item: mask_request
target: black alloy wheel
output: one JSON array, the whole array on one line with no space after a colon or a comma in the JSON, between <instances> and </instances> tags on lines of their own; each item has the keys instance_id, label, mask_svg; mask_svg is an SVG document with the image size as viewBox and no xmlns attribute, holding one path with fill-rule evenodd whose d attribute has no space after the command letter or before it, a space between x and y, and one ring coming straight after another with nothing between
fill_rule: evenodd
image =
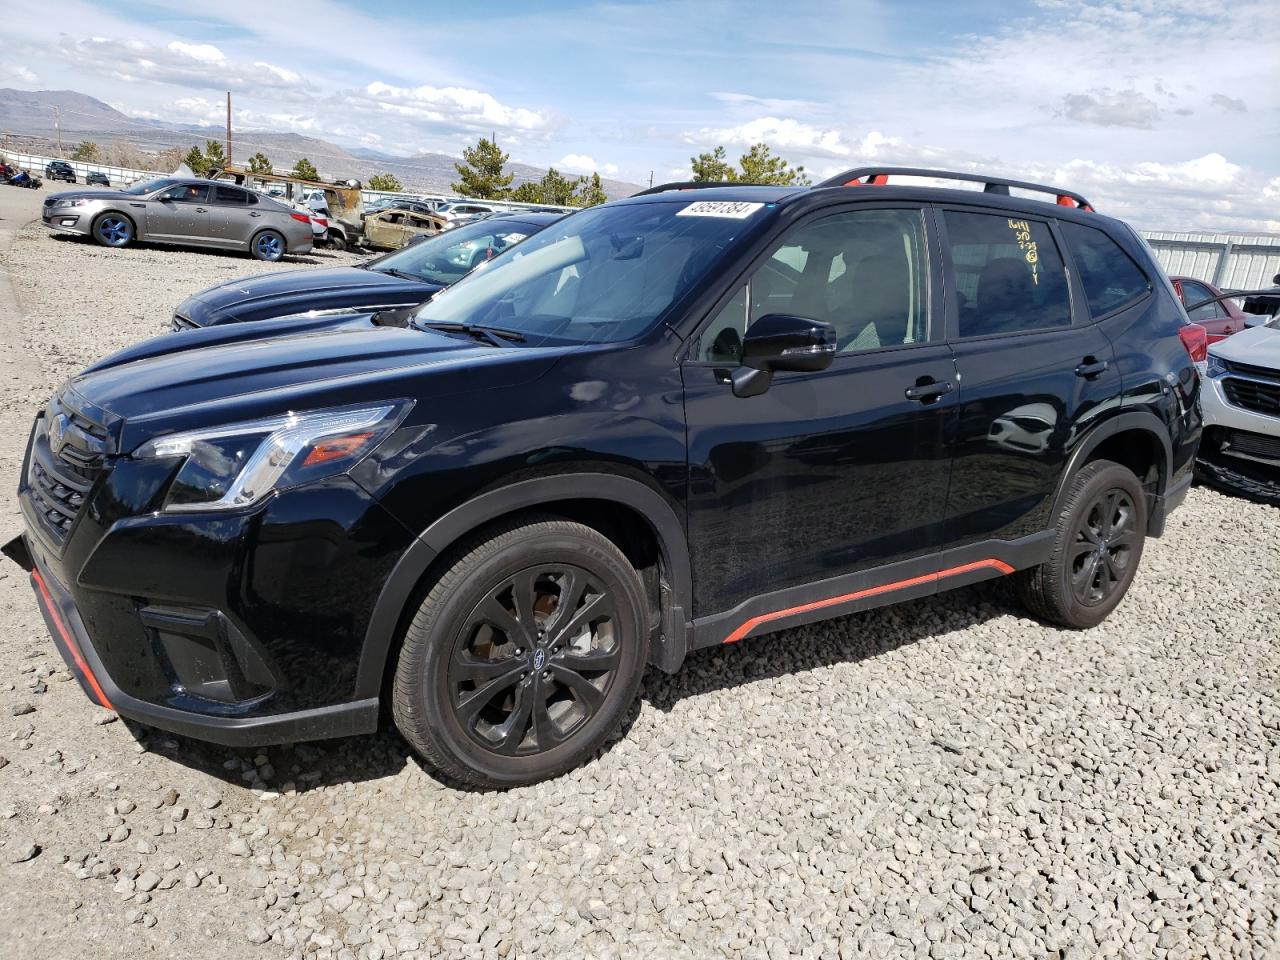
<instances>
[{"instance_id":1,"label":"black alloy wheel","mask_svg":"<svg viewBox=\"0 0 1280 960\"><path fill-rule=\"evenodd\" d=\"M621 724L637 693L648 655L649 605L641 579L619 548L594 528L556 517L533 517L494 526L458 547L422 598L407 629L396 665L391 703L397 727L428 765L449 779L478 788L504 788L527 784L561 774L587 760Z\"/></svg>"},{"instance_id":2,"label":"black alloy wheel","mask_svg":"<svg viewBox=\"0 0 1280 960\"><path fill-rule=\"evenodd\" d=\"M1136 512L1132 498L1124 489L1112 488L1095 497L1084 512L1084 516L1076 531L1076 540L1072 550L1071 582L1074 596L1083 605L1092 606L1106 601L1125 579L1134 545L1139 536L1133 525Z\"/></svg>"},{"instance_id":3,"label":"black alloy wheel","mask_svg":"<svg viewBox=\"0 0 1280 960\"><path fill-rule=\"evenodd\" d=\"M622 651L616 627L614 599L586 569L570 565L540 565L525 569L504 581L477 605L458 632L448 670L451 709L460 726L481 746L502 755L536 754L561 744L592 718L604 703L616 675Z\"/></svg>"},{"instance_id":4,"label":"black alloy wheel","mask_svg":"<svg viewBox=\"0 0 1280 960\"><path fill-rule=\"evenodd\" d=\"M1144 546L1147 523L1147 494L1137 476L1125 466L1109 460L1094 460L1071 477L1056 518L1056 534L1049 559L1037 566L1017 571L1014 581L1019 598L1034 616L1070 628L1090 628L1105 619L1123 599L1136 574Z\"/></svg>"}]
</instances>

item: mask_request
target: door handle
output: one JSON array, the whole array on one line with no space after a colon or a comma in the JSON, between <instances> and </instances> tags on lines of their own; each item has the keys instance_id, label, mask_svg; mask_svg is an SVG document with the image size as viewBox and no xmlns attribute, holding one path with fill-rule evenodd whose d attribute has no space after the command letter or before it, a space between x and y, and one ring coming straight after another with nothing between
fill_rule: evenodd
<instances>
[{"instance_id":1,"label":"door handle","mask_svg":"<svg viewBox=\"0 0 1280 960\"><path fill-rule=\"evenodd\" d=\"M954 385L949 381L936 381L931 378L921 378L914 386L906 389L905 394L907 399L919 401L926 404L934 401L952 391Z\"/></svg>"},{"instance_id":2,"label":"door handle","mask_svg":"<svg viewBox=\"0 0 1280 960\"><path fill-rule=\"evenodd\" d=\"M249 216L253 218L257 218L261 216L262 215L258 212L250 212Z\"/></svg>"},{"instance_id":3,"label":"door handle","mask_svg":"<svg viewBox=\"0 0 1280 960\"><path fill-rule=\"evenodd\" d=\"M1079 377L1091 380L1095 379L1105 371L1108 367L1108 362L1104 360L1099 361L1094 356L1086 356L1081 364L1075 368L1075 374Z\"/></svg>"},{"instance_id":4,"label":"door handle","mask_svg":"<svg viewBox=\"0 0 1280 960\"><path fill-rule=\"evenodd\" d=\"M202 207L198 207L194 209L196 213L205 213L208 211L204 208Z\"/></svg>"}]
</instances>

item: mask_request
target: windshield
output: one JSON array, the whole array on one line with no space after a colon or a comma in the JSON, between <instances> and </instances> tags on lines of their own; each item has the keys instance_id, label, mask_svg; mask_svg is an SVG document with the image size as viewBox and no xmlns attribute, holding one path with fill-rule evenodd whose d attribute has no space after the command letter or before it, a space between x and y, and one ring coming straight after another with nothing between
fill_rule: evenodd
<instances>
[{"instance_id":1,"label":"windshield","mask_svg":"<svg viewBox=\"0 0 1280 960\"><path fill-rule=\"evenodd\" d=\"M447 286L462 278L474 268L538 231L538 227L518 222L485 221L454 229L419 242L379 260L369 268L383 273L408 274L427 282Z\"/></svg>"},{"instance_id":2,"label":"windshield","mask_svg":"<svg viewBox=\"0 0 1280 960\"><path fill-rule=\"evenodd\" d=\"M128 194L137 196L147 194L161 189L172 184L175 184L181 181L170 179L154 179L136 183L124 189L122 192Z\"/></svg>"},{"instance_id":3,"label":"windshield","mask_svg":"<svg viewBox=\"0 0 1280 960\"><path fill-rule=\"evenodd\" d=\"M663 201L592 208L558 221L420 307L414 320L418 325L451 324L495 327L519 332L532 342L537 338L582 342L626 340L644 333L726 250L762 222L766 204L711 201L676 203ZM475 226L500 228L501 221L489 221Z\"/></svg>"}]
</instances>

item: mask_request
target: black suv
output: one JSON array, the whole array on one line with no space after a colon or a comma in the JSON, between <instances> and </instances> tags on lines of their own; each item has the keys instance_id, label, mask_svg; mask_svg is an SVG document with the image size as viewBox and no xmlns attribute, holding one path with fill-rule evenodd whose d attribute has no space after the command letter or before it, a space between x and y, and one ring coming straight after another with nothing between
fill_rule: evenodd
<instances>
[{"instance_id":1,"label":"black suv","mask_svg":"<svg viewBox=\"0 0 1280 960\"><path fill-rule=\"evenodd\" d=\"M371 732L385 702L411 745L439 772L474 785L511 786L558 774L588 758L621 722L648 662L673 672L692 651L1008 574L1033 613L1063 626L1088 627L1108 616L1133 581L1144 546L1187 492L1201 427L1192 346L1203 351L1166 277L1136 233L1067 190L962 174L856 169L814 188L670 185L572 215L524 241L422 306L377 315L367 324L301 333L269 320L170 334L122 351L68 381L35 420L19 495L27 532L4 549L28 568L55 642L92 699L138 721L209 740L245 745ZM985 191L887 184L897 173L982 181ZM1048 193L1057 203L1011 196L1010 188Z\"/></svg>"},{"instance_id":2,"label":"black suv","mask_svg":"<svg viewBox=\"0 0 1280 960\"><path fill-rule=\"evenodd\" d=\"M45 169L45 178L49 180L60 180L72 183L77 183L77 178L74 170L68 162L60 160L53 160L48 163Z\"/></svg>"}]
</instances>

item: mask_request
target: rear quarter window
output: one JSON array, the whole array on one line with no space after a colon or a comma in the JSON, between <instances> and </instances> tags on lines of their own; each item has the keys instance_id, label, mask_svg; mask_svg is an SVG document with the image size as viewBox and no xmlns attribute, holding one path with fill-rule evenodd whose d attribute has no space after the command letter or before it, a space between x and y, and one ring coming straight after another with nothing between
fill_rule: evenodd
<instances>
[{"instance_id":1,"label":"rear quarter window","mask_svg":"<svg viewBox=\"0 0 1280 960\"><path fill-rule=\"evenodd\" d=\"M1080 277L1088 302L1091 316L1096 319L1114 312L1139 300L1151 290L1151 283L1146 274L1116 242L1102 230L1067 221L1060 221L1060 226Z\"/></svg>"}]
</instances>

